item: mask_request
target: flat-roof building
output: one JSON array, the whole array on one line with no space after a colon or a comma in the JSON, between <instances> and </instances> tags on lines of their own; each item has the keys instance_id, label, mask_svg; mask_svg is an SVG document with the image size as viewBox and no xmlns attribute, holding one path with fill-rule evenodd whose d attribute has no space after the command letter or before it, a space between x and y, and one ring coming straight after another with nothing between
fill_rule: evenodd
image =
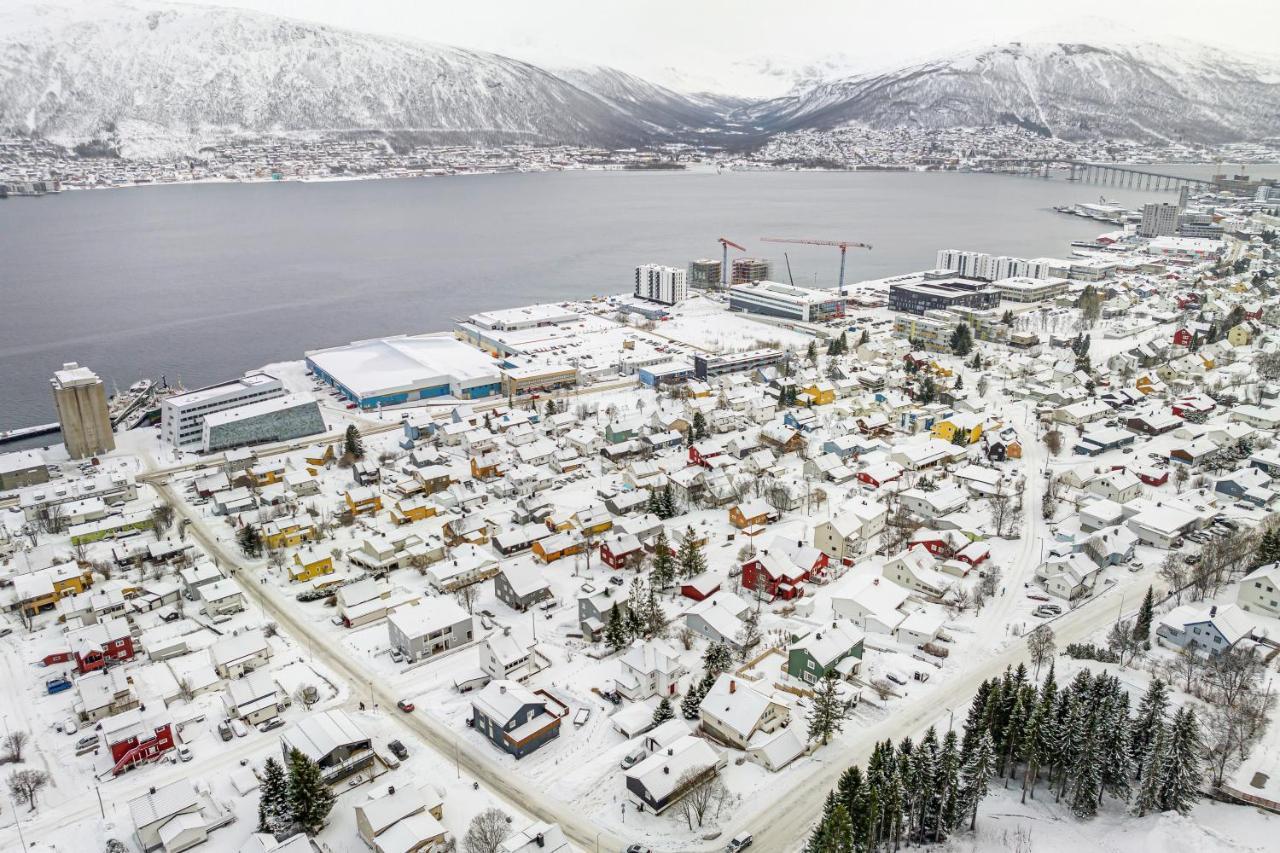
<instances>
[{"instance_id":1,"label":"flat-roof building","mask_svg":"<svg viewBox=\"0 0 1280 853\"><path fill-rule=\"evenodd\" d=\"M161 403L161 434L164 440L178 448L200 446L204 437L204 421L209 415L283 396L285 392L282 381L264 372L251 372L236 380L217 384L163 399Z\"/></svg>"},{"instance_id":2,"label":"flat-roof building","mask_svg":"<svg viewBox=\"0 0 1280 853\"><path fill-rule=\"evenodd\" d=\"M729 308L734 310L807 322L817 322L843 315L843 300L833 291L812 289L770 281L760 281L733 285L729 291Z\"/></svg>"},{"instance_id":3,"label":"flat-roof building","mask_svg":"<svg viewBox=\"0 0 1280 853\"><path fill-rule=\"evenodd\" d=\"M688 273L688 282L691 287L702 289L722 289L722 264L721 260L705 259L699 259L691 262Z\"/></svg>"},{"instance_id":4,"label":"flat-roof building","mask_svg":"<svg viewBox=\"0 0 1280 853\"><path fill-rule=\"evenodd\" d=\"M766 260L758 258L736 258L731 261L730 273L730 285L763 281L769 279L771 268L770 263Z\"/></svg>"},{"instance_id":5,"label":"flat-roof building","mask_svg":"<svg viewBox=\"0 0 1280 853\"><path fill-rule=\"evenodd\" d=\"M999 279L993 282L992 286L1005 301L1028 303L1046 301L1053 299L1067 291L1070 282L1066 279L1053 277L1038 279L1022 276Z\"/></svg>"},{"instance_id":6,"label":"flat-roof building","mask_svg":"<svg viewBox=\"0 0 1280 853\"><path fill-rule=\"evenodd\" d=\"M985 282L958 278L891 284L889 297L891 310L922 315L928 310L961 307L980 309L996 308L1000 300L1000 293Z\"/></svg>"},{"instance_id":7,"label":"flat-roof building","mask_svg":"<svg viewBox=\"0 0 1280 853\"><path fill-rule=\"evenodd\" d=\"M459 399L478 399L501 393L501 378L497 364L489 355L445 334L437 335L399 336L355 342L348 345L307 353L306 364L315 375L361 407L366 409L449 395Z\"/></svg>"},{"instance_id":8,"label":"flat-roof building","mask_svg":"<svg viewBox=\"0 0 1280 853\"><path fill-rule=\"evenodd\" d=\"M780 350L766 349L759 349L745 352L708 356L700 354L694 355L694 375L701 380L729 373L748 371L778 363L784 355Z\"/></svg>"},{"instance_id":9,"label":"flat-roof building","mask_svg":"<svg viewBox=\"0 0 1280 853\"><path fill-rule=\"evenodd\" d=\"M205 452L215 452L231 448L285 441L325 432L325 423L316 400L308 394L289 394L210 414L204 418L202 430L202 447Z\"/></svg>"},{"instance_id":10,"label":"flat-roof building","mask_svg":"<svg viewBox=\"0 0 1280 853\"><path fill-rule=\"evenodd\" d=\"M634 297L668 305L673 305L685 300L688 295L687 283L685 270L679 268L654 264L644 264L636 267L634 274Z\"/></svg>"}]
</instances>

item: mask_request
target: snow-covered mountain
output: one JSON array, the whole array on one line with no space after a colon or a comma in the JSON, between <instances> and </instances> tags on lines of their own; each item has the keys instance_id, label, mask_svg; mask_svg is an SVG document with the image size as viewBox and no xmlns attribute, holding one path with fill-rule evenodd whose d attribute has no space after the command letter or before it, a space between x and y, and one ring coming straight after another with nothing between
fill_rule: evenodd
<instances>
[{"instance_id":1,"label":"snow-covered mountain","mask_svg":"<svg viewBox=\"0 0 1280 853\"><path fill-rule=\"evenodd\" d=\"M879 128L1019 125L1064 138L1160 139L1217 142L1251 139L1280 134L1280 63L1242 59L1222 51L1198 45L1140 44L1105 47L1079 43L1014 43L890 71L821 82L791 94L738 111L736 118L766 131L829 127L859 122Z\"/></svg>"},{"instance_id":2,"label":"snow-covered mountain","mask_svg":"<svg viewBox=\"0 0 1280 853\"><path fill-rule=\"evenodd\" d=\"M633 144L716 123L723 107L603 71L583 75L577 83L528 63L489 53L359 33L240 10L151 3L108 2L92 6L88 14L43 14L29 10L21 17L0 18L0 128L38 134L66 145L98 139L117 141L123 150L192 150L200 144L240 133L377 130L441 141L510 141Z\"/></svg>"}]
</instances>

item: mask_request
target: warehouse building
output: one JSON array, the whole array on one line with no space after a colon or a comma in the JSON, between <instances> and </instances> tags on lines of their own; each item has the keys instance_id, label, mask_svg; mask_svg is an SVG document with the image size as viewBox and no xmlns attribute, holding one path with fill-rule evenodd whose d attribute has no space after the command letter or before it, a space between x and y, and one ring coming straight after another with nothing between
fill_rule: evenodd
<instances>
[{"instance_id":1,"label":"warehouse building","mask_svg":"<svg viewBox=\"0 0 1280 853\"><path fill-rule=\"evenodd\" d=\"M446 396L462 399L478 399L499 394L503 387L498 366L490 356L448 335L401 336L355 342L348 345L307 353L306 366L318 377L363 409Z\"/></svg>"}]
</instances>

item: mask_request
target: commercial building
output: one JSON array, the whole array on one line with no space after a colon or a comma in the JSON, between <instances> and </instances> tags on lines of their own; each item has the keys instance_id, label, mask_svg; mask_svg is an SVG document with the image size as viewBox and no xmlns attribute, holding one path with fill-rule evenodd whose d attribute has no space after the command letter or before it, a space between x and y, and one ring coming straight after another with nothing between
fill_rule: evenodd
<instances>
[{"instance_id":1,"label":"commercial building","mask_svg":"<svg viewBox=\"0 0 1280 853\"><path fill-rule=\"evenodd\" d=\"M1004 301L1031 303L1051 300L1067 291L1069 284L1068 279L1052 277L1036 279L1024 276L997 279L991 284Z\"/></svg>"},{"instance_id":2,"label":"commercial building","mask_svg":"<svg viewBox=\"0 0 1280 853\"><path fill-rule=\"evenodd\" d=\"M307 353L306 364L316 376L365 409L445 396L461 399L478 399L501 393L501 377L497 365L490 356L448 335L418 335L374 339Z\"/></svg>"},{"instance_id":3,"label":"commercial building","mask_svg":"<svg viewBox=\"0 0 1280 853\"><path fill-rule=\"evenodd\" d=\"M1195 259L1207 259L1219 257L1224 249L1224 243L1220 240L1180 237L1159 237L1152 240L1147 246L1147 251L1162 256Z\"/></svg>"},{"instance_id":4,"label":"commercial building","mask_svg":"<svg viewBox=\"0 0 1280 853\"><path fill-rule=\"evenodd\" d=\"M780 350L766 349L759 349L743 352L709 356L698 354L694 355L694 375L701 380L730 373L749 371L775 364L782 360L783 354Z\"/></svg>"},{"instance_id":5,"label":"commercial building","mask_svg":"<svg viewBox=\"0 0 1280 853\"><path fill-rule=\"evenodd\" d=\"M263 372L251 372L238 379L210 386L167 398L161 401L161 434L164 440L178 448L201 445L204 437L204 421L209 415L284 396L285 392L281 380Z\"/></svg>"},{"instance_id":6,"label":"commercial building","mask_svg":"<svg viewBox=\"0 0 1280 853\"><path fill-rule=\"evenodd\" d=\"M210 414L205 417L202 429L202 447L205 452L214 452L232 448L274 442L281 442L325 432L325 423L316 400L308 394L290 394Z\"/></svg>"},{"instance_id":7,"label":"commercial building","mask_svg":"<svg viewBox=\"0 0 1280 853\"><path fill-rule=\"evenodd\" d=\"M533 392L543 392L576 387L578 380L577 369L570 365L532 363L524 366L513 364L500 368L503 393L509 396Z\"/></svg>"},{"instance_id":8,"label":"commercial building","mask_svg":"<svg viewBox=\"0 0 1280 853\"><path fill-rule=\"evenodd\" d=\"M634 295L639 298L668 305L673 305L687 299L688 291L685 270L674 267L651 264L636 266L634 276Z\"/></svg>"},{"instance_id":9,"label":"commercial building","mask_svg":"<svg viewBox=\"0 0 1280 853\"><path fill-rule=\"evenodd\" d=\"M115 448L114 436L109 416L107 398L102 380L89 368L71 362L64 364L61 370L56 371L51 381L54 399L64 443L71 459L82 459L109 452Z\"/></svg>"},{"instance_id":10,"label":"commercial building","mask_svg":"<svg viewBox=\"0 0 1280 853\"><path fill-rule=\"evenodd\" d=\"M1143 204L1142 217L1138 232L1141 237L1150 238L1175 235L1178 225L1178 205L1165 202Z\"/></svg>"},{"instance_id":11,"label":"commercial building","mask_svg":"<svg viewBox=\"0 0 1280 853\"><path fill-rule=\"evenodd\" d=\"M729 308L734 310L807 322L818 322L843 315L844 301L833 291L806 288L769 281L734 284L729 291Z\"/></svg>"},{"instance_id":12,"label":"commercial building","mask_svg":"<svg viewBox=\"0 0 1280 853\"><path fill-rule=\"evenodd\" d=\"M692 262L689 268L688 281L691 287L702 289L718 289L722 287L722 262L718 260L706 259L699 259Z\"/></svg>"},{"instance_id":13,"label":"commercial building","mask_svg":"<svg viewBox=\"0 0 1280 853\"><path fill-rule=\"evenodd\" d=\"M958 308L991 309L997 307L1001 297L999 292L985 282L970 279L950 278L895 284L890 285L890 306L892 310L922 315L928 310Z\"/></svg>"},{"instance_id":14,"label":"commercial building","mask_svg":"<svg viewBox=\"0 0 1280 853\"><path fill-rule=\"evenodd\" d=\"M42 455L37 449L0 454L0 492L48 482L49 473Z\"/></svg>"},{"instance_id":15,"label":"commercial building","mask_svg":"<svg viewBox=\"0 0 1280 853\"><path fill-rule=\"evenodd\" d=\"M756 258L736 258L731 262L730 273L730 285L758 282L768 280L770 276L771 266L767 260Z\"/></svg>"},{"instance_id":16,"label":"commercial building","mask_svg":"<svg viewBox=\"0 0 1280 853\"><path fill-rule=\"evenodd\" d=\"M1223 238L1225 228L1215 221L1212 213L1185 213L1178 217L1177 235L1181 237L1219 240Z\"/></svg>"}]
</instances>

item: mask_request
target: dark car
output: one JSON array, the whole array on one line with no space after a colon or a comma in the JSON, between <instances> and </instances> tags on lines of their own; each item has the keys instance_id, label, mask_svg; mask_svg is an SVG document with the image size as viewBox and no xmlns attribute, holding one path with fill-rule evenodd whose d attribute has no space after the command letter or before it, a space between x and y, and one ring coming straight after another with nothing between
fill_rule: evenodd
<instances>
[{"instance_id":1,"label":"dark car","mask_svg":"<svg viewBox=\"0 0 1280 853\"><path fill-rule=\"evenodd\" d=\"M402 712L411 713L415 710L415 705L411 702L407 700L401 700L397 702L397 706Z\"/></svg>"},{"instance_id":2,"label":"dark car","mask_svg":"<svg viewBox=\"0 0 1280 853\"><path fill-rule=\"evenodd\" d=\"M388 743L388 748L396 758L402 760L406 759L409 753L406 747L398 740L394 740Z\"/></svg>"},{"instance_id":3,"label":"dark car","mask_svg":"<svg viewBox=\"0 0 1280 853\"><path fill-rule=\"evenodd\" d=\"M161 617L164 622L171 622L176 621L182 618L181 614L175 611L173 611L165 614Z\"/></svg>"}]
</instances>

